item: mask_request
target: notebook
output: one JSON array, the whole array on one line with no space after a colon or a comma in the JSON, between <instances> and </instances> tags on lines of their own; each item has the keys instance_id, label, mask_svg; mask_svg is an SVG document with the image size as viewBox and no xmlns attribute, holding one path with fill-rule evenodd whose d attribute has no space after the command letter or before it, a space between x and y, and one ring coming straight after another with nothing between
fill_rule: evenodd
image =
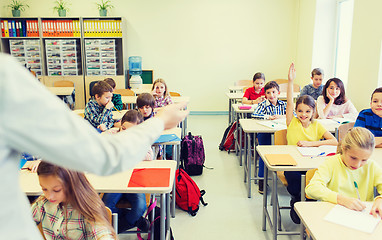
<instances>
[{"instance_id":1,"label":"notebook","mask_svg":"<svg viewBox=\"0 0 382 240\"><path fill-rule=\"evenodd\" d=\"M287 154L265 154L265 158L266 158L270 165L275 166L296 166L297 164L297 163L291 155Z\"/></svg>"},{"instance_id":2,"label":"notebook","mask_svg":"<svg viewBox=\"0 0 382 240\"><path fill-rule=\"evenodd\" d=\"M154 143L162 143L166 142L181 141L181 139L174 134L163 134L165 135L161 135Z\"/></svg>"},{"instance_id":3,"label":"notebook","mask_svg":"<svg viewBox=\"0 0 382 240\"><path fill-rule=\"evenodd\" d=\"M170 168L138 168L134 169L127 187L168 187L169 185L170 172Z\"/></svg>"},{"instance_id":4,"label":"notebook","mask_svg":"<svg viewBox=\"0 0 382 240\"><path fill-rule=\"evenodd\" d=\"M357 230L368 233L372 233L379 222L380 222L381 218L376 218L369 214L373 203L367 202L366 204L367 208L362 211L351 210L343 206L339 205L334 206L329 213L325 216L324 220Z\"/></svg>"}]
</instances>

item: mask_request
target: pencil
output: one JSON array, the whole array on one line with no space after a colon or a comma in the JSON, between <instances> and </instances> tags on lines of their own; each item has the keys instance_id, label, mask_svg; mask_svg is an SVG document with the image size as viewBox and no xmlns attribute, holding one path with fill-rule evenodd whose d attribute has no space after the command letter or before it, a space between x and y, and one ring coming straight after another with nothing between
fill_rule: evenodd
<instances>
[{"instance_id":1,"label":"pencil","mask_svg":"<svg viewBox=\"0 0 382 240\"><path fill-rule=\"evenodd\" d=\"M117 110L115 106L113 106L114 109L120 113L121 113L118 109Z\"/></svg>"}]
</instances>

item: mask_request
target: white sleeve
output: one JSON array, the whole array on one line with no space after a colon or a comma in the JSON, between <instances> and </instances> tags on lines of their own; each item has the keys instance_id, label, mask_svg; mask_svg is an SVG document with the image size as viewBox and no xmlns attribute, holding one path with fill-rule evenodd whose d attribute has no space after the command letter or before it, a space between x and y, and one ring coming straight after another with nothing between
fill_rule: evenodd
<instances>
[{"instance_id":1,"label":"white sleeve","mask_svg":"<svg viewBox=\"0 0 382 240\"><path fill-rule=\"evenodd\" d=\"M42 85L25 69L11 57L0 54L0 133L4 138L9 148L19 152L27 152L31 154L41 156L44 160L73 169L92 172L98 174L110 174L131 168L143 159L148 149L164 129L164 122L160 119L154 118L128 130L114 135L101 136L89 123L70 111L68 107Z\"/></svg>"},{"instance_id":2,"label":"white sleeve","mask_svg":"<svg viewBox=\"0 0 382 240\"><path fill-rule=\"evenodd\" d=\"M347 111L348 109L347 113L344 113L343 116L345 118L352 119L353 121L357 121L356 120L358 116L358 112L357 110L353 104L349 99L346 103L347 105Z\"/></svg>"}]
</instances>

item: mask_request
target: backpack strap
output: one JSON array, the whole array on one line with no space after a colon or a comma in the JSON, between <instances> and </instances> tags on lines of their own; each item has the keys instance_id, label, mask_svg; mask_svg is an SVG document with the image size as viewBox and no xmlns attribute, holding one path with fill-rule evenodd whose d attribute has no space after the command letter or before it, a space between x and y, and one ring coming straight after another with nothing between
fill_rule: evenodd
<instances>
[{"instance_id":1,"label":"backpack strap","mask_svg":"<svg viewBox=\"0 0 382 240\"><path fill-rule=\"evenodd\" d=\"M155 208L157 204L157 199L154 197L155 200L154 201L148 208L145 215L145 218L147 218L150 213L154 210L155 210ZM137 238L140 240L145 240L141 237L141 233L139 232L137 234ZM149 229L151 229L152 226L157 218L159 218L159 215L150 225ZM150 239L150 235L151 233L149 230L148 239ZM140 230L138 227L137 230L137 231L141 231ZM155 211L154 213L154 218L155 216Z\"/></svg>"},{"instance_id":2,"label":"backpack strap","mask_svg":"<svg viewBox=\"0 0 382 240\"><path fill-rule=\"evenodd\" d=\"M200 200L204 207L205 206L209 204L207 203L205 203L203 197L203 195L207 192L204 190L202 190L200 191L201 195Z\"/></svg>"}]
</instances>

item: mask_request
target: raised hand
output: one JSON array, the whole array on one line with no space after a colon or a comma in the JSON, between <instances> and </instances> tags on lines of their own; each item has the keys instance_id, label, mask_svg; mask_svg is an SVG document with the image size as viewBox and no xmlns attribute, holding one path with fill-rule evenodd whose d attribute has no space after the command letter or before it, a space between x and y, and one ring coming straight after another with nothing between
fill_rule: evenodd
<instances>
[{"instance_id":1,"label":"raised hand","mask_svg":"<svg viewBox=\"0 0 382 240\"><path fill-rule=\"evenodd\" d=\"M293 81L296 77L296 72L295 68L294 63L292 63L289 68L288 76L288 80L291 81Z\"/></svg>"}]
</instances>

